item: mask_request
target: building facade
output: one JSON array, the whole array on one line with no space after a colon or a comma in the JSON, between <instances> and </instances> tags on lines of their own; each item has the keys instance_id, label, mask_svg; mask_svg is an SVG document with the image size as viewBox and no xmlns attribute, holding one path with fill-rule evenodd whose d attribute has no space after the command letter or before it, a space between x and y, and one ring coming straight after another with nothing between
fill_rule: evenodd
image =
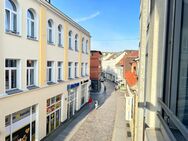
<instances>
[{"instance_id":1,"label":"building facade","mask_svg":"<svg viewBox=\"0 0 188 141\"><path fill-rule=\"evenodd\" d=\"M134 133L134 141L140 141L144 140L149 141L161 140L170 141L188 141L188 126L187 95L188 97L187 88L187 84L188 70L187 66L188 62L187 48L188 34L187 35L188 23L187 17L188 9L188 4L187 0L140 0L140 56L139 77L138 100L138 105L136 113Z\"/></svg>"},{"instance_id":2,"label":"building facade","mask_svg":"<svg viewBox=\"0 0 188 141\"><path fill-rule=\"evenodd\" d=\"M29 0L26 2L22 0L2 0L0 3L0 19L1 23L0 28L0 94L0 141L35 140L40 140L57 128L60 124L70 118L88 101L89 95L89 90L90 82L89 77L90 67L90 33L83 28L52 5L48 1L42 0Z\"/></svg>"},{"instance_id":3,"label":"building facade","mask_svg":"<svg viewBox=\"0 0 188 141\"><path fill-rule=\"evenodd\" d=\"M123 66L119 65L119 63L122 59L126 53L125 51L121 52L113 52L115 53L105 52L103 53L102 62L102 67L103 75L109 80L115 82L123 81L124 79L123 70Z\"/></svg>"},{"instance_id":4,"label":"building facade","mask_svg":"<svg viewBox=\"0 0 188 141\"><path fill-rule=\"evenodd\" d=\"M102 53L99 51L93 51L95 50L91 51L90 64L90 74L91 86L91 90L94 91L100 91L101 87L101 82L102 66L101 61Z\"/></svg>"}]
</instances>

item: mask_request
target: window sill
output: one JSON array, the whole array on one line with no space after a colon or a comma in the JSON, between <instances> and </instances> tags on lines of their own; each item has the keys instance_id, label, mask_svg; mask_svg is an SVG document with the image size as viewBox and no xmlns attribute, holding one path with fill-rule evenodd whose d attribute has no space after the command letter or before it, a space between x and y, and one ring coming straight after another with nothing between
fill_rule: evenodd
<instances>
[{"instance_id":1,"label":"window sill","mask_svg":"<svg viewBox=\"0 0 188 141\"><path fill-rule=\"evenodd\" d=\"M33 37L27 36L27 39L30 40L34 41L38 41L36 37Z\"/></svg>"},{"instance_id":2,"label":"window sill","mask_svg":"<svg viewBox=\"0 0 188 141\"><path fill-rule=\"evenodd\" d=\"M17 33L10 31L5 31L6 34L12 35L17 37L21 37L19 33Z\"/></svg>"},{"instance_id":3,"label":"window sill","mask_svg":"<svg viewBox=\"0 0 188 141\"><path fill-rule=\"evenodd\" d=\"M68 78L68 80L74 80L74 78Z\"/></svg>"},{"instance_id":4,"label":"window sill","mask_svg":"<svg viewBox=\"0 0 188 141\"><path fill-rule=\"evenodd\" d=\"M63 48L63 45L58 45L58 47Z\"/></svg>"},{"instance_id":5,"label":"window sill","mask_svg":"<svg viewBox=\"0 0 188 141\"><path fill-rule=\"evenodd\" d=\"M17 89L13 89L15 90L8 90L5 92L9 95L10 95L23 92L24 91Z\"/></svg>"},{"instance_id":6,"label":"window sill","mask_svg":"<svg viewBox=\"0 0 188 141\"><path fill-rule=\"evenodd\" d=\"M59 83L63 83L65 81L61 80L56 81Z\"/></svg>"},{"instance_id":7,"label":"window sill","mask_svg":"<svg viewBox=\"0 0 188 141\"><path fill-rule=\"evenodd\" d=\"M55 46L56 45L52 42L48 42L49 45Z\"/></svg>"},{"instance_id":8,"label":"window sill","mask_svg":"<svg viewBox=\"0 0 188 141\"><path fill-rule=\"evenodd\" d=\"M36 88L40 88L34 85L32 86L28 86L27 89L29 90L38 89Z\"/></svg>"},{"instance_id":9,"label":"window sill","mask_svg":"<svg viewBox=\"0 0 188 141\"><path fill-rule=\"evenodd\" d=\"M57 83L54 82L47 82L48 85L53 85Z\"/></svg>"}]
</instances>

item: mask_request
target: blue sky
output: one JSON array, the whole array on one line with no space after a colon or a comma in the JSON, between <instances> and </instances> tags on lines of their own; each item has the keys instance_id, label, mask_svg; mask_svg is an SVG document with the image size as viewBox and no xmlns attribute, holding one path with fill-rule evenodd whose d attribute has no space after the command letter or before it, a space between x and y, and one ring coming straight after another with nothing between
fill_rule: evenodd
<instances>
[{"instance_id":1,"label":"blue sky","mask_svg":"<svg viewBox=\"0 0 188 141\"><path fill-rule=\"evenodd\" d=\"M74 20L76 21L87 30L89 31L92 37L91 42L91 49L95 50L108 51L121 51L127 49L138 49L139 35L139 0L51 0L53 5L59 9Z\"/></svg>"}]
</instances>

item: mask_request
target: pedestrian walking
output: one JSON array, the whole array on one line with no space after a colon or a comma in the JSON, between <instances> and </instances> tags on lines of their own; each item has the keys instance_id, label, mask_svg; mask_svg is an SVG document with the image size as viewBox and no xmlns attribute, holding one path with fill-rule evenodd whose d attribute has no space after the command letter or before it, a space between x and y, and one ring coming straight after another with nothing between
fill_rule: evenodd
<instances>
[{"instance_id":1,"label":"pedestrian walking","mask_svg":"<svg viewBox=\"0 0 188 141\"><path fill-rule=\"evenodd\" d=\"M90 110L92 106L91 106L93 101L91 97L90 97L88 101L89 106Z\"/></svg>"},{"instance_id":2,"label":"pedestrian walking","mask_svg":"<svg viewBox=\"0 0 188 141\"><path fill-rule=\"evenodd\" d=\"M99 108L98 107L98 101L96 99L95 104L95 109Z\"/></svg>"}]
</instances>

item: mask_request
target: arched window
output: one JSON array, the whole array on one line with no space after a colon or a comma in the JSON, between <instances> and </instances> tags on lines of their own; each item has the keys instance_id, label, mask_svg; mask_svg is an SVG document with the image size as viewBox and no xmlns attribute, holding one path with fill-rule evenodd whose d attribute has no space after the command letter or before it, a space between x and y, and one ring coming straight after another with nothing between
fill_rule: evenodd
<instances>
[{"instance_id":1,"label":"arched window","mask_svg":"<svg viewBox=\"0 0 188 141\"><path fill-rule=\"evenodd\" d=\"M72 49L72 31L69 31L69 49Z\"/></svg>"},{"instance_id":2,"label":"arched window","mask_svg":"<svg viewBox=\"0 0 188 141\"><path fill-rule=\"evenodd\" d=\"M63 36L62 29L62 25L59 25L58 28L58 46L62 47L63 46L62 43L62 37L63 39L62 34Z\"/></svg>"},{"instance_id":3,"label":"arched window","mask_svg":"<svg viewBox=\"0 0 188 141\"><path fill-rule=\"evenodd\" d=\"M54 35L53 31L54 33L53 28L53 20L49 19L51 20L48 20L48 43L53 44L54 42L54 40L53 33Z\"/></svg>"},{"instance_id":4,"label":"arched window","mask_svg":"<svg viewBox=\"0 0 188 141\"><path fill-rule=\"evenodd\" d=\"M14 1L12 0L6 0L5 3L5 24L6 32L11 32L16 34L20 34L18 32L18 9Z\"/></svg>"},{"instance_id":5,"label":"arched window","mask_svg":"<svg viewBox=\"0 0 188 141\"><path fill-rule=\"evenodd\" d=\"M78 34L76 34L75 37L75 50L78 51Z\"/></svg>"},{"instance_id":6,"label":"arched window","mask_svg":"<svg viewBox=\"0 0 188 141\"><path fill-rule=\"evenodd\" d=\"M84 38L82 38L82 53L84 53Z\"/></svg>"},{"instance_id":7,"label":"arched window","mask_svg":"<svg viewBox=\"0 0 188 141\"><path fill-rule=\"evenodd\" d=\"M27 37L31 38L36 39L36 19L34 11L32 9L28 9L27 14Z\"/></svg>"},{"instance_id":8,"label":"arched window","mask_svg":"<svg viewBox=\"0 0 188 141\"><path fill-rule=\"evenodd\" d=\"M88 53L88 40L86 40L86 53Z\"/></svg>"}]
</instances>

